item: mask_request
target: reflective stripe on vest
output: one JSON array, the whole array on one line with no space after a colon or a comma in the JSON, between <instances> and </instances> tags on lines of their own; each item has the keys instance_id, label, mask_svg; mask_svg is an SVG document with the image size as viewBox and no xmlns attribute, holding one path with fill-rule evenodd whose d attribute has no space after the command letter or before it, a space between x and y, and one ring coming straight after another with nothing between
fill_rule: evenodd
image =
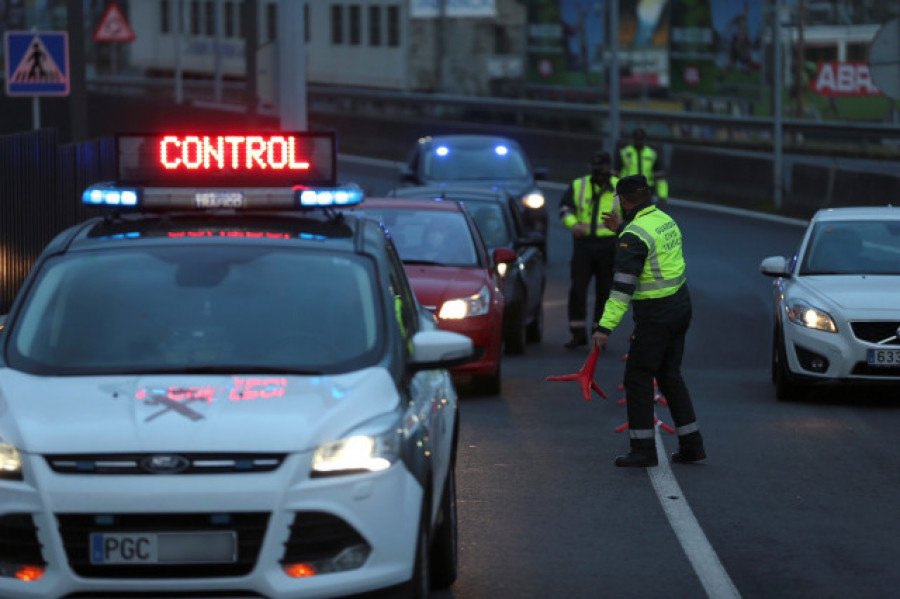
<instances>
[{"instance_id":1,"label":"reflective stripe on vest","mask_svg":"<svg viewBox=\"0 0 900 599\"><path fill-rule=\"evenodd\" d=\"M592 187L589 175L573 181L573 188L578 222L591 225L591 211ZM600 214L609 211L621 213L619 200L614 191L618 178L610 177L610 184L613 189L601 193L598 209ZM595 236L608 236L615 235L615 232L607 228L602 218L598 216Z\"/></svg>"},{"instance_id":2,"label":"reflective stripe on vest","mask_svg":"<svg viewBox=\"0 0 900 599\"><path fill-rule=\"evenodd\" d=\"M629 232L638 236L648 246L648 256L643 269L638 279L633 297L634 300L666 297L675 293L686 280L684 262L682 252L682 237L679 229L672 218L652 206L641 211L630 224L625 227L622 234Z\"/></svg>"}]
</instances>

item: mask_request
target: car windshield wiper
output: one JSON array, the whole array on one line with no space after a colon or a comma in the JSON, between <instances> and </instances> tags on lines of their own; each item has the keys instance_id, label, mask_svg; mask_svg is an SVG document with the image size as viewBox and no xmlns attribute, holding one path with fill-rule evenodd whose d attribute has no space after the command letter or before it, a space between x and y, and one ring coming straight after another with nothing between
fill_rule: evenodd
<instances>
[{"instance_id":1,"label":"car windshield wiper","mask_svg":"<svg viewBox=\"0 0 900 599\"><path fill-rule=\"evenodd\" d=\"M403 264L420 265L441 265L444 263L435 261L425 260L403 260Z\"/></svg>"}]
</instances>

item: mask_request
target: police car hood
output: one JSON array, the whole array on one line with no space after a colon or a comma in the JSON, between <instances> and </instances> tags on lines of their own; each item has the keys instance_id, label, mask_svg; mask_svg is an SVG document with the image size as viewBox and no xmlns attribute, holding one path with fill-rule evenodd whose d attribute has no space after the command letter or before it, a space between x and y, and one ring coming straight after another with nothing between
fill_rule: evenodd
<instances>
[{"instance_id":1,"label":"police car hood","mask_svg":"<svg viewBox=\"0 0 900 599\"><path fill-rule=\"evenodd\" d=\"M536 186L533 177L523 177L521 178L496 178L474 179L436 180L427 181L429 185L459 187L477 187L504 190L511 195L515 197L522 196L529 192Z\"/></svg>"},{"instance_id":2,"label":"police car hood","mask_svg":"<svg viewBox=\"0 0 900 599\"><path fill-rule=\"evenodd\" d=\"M444 301L474 295L485 285L492 286L484 269L425 265L406 265L405 269L418 299L421 304L430 309L439 308Z\"/></svg>"},{"instance_id":3,"label":"police car hood","mask_svg":"<svg viewBox=\"0 0 900 599\"><path fill-rule=\"evenodd\" d=\"M339 376L195 375L44 377L26 374L7 368L0 368L0 435L23 452L47 453L202 452L233 452L238 451L279 452L302 451L342 437L353 427L397 407L399 400L393 380L384 368L374 367Z\"/></svg>"}]
</instances>

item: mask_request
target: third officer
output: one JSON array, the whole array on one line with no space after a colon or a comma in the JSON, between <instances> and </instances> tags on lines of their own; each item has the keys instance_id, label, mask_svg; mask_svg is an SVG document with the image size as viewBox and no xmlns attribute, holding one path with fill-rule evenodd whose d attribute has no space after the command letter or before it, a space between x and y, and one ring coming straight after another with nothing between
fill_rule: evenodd
<instances>
[{"instance_id":1,"label":"third officer","mask_svg":"<svg viewBox=\"0 0 900 599\"><path fill-rule=\"evenodd\" d=\"M620 149L616 157L614 173L619 178L635 175L642 175L647 179L651 192L654 197L654 202L662 206L666 205L669 193L668 184L665 174L664 160L661 154L646 144L647 138L645 130L638 127L632 134L632 144Z\"/></svg>"},{"instance_id":2,"label":"third officer","mask_svg":"<svg viewBox=\"0 0 900 599\"><path fill-rule=\"evenodd\" d=\"M606 227L601 214L608 212L622 214L615 193L616 179L611 176L611 159L609 153L600 151L592 156L590 174L574 180L563 194L560 203L560 219L563 225L573 232L573 251L570 266L571 279L568 302L568 317L571 336L564 346L571 349L587 345L587 299L589 287L593 278L595 285L595 301L592 321L596 327L612 285L615 250L616 232Z\"/></svg>"}]
</instances>

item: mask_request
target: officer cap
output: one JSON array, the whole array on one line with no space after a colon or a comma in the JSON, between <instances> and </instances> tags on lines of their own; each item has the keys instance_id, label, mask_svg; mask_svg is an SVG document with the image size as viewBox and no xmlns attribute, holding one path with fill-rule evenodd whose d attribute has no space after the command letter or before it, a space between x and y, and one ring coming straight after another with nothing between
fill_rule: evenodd
<instances>
[{"instance_id":1,"label":"officer cap","mask_svg":"<svg viewBox=\"0 0 900 599\"><path fill-rule=\"evenodd\" d=\"M618 195L629 194L638 191L644 190L649 188L646 177L642 175L633 175L620 178L616 186L616 191Z\"/></svg>"},{"instance_id":2,"label":"officer cap","mask_svg":"<svg viewBox=\"0 0 900 599\"><path fill-rule=\"evenodd\" d=\"M604 151L598 151L594 153L591 162L592 166L601 166L611 164L611 158L609 153Z\"/></svg>"}]
</instances>

